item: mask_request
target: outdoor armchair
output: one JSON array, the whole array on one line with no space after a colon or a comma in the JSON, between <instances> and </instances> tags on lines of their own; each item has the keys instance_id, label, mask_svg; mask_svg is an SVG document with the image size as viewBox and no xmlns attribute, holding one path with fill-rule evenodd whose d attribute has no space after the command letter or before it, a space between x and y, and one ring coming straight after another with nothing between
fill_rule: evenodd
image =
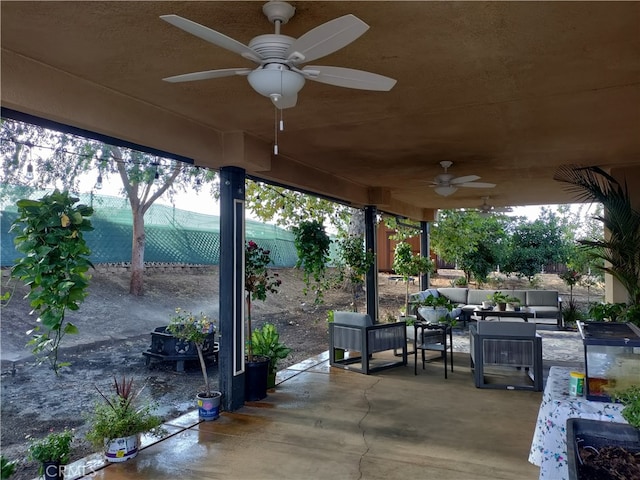
<instances>
[{"instance_id":1,"label":"outdoor armchair","mask_svg":"<svg viewBox=\"0 0 640 480\"><path fill-rule=\"evenodd\" d=\"M543 388L542 361L542 338L536 332L536 324L523 322L507 322L479 321L469 326L470 338L470 360L476 387L485 388L529 389L541 392ZM492 371L494 379L489 380L487 368L500 367Z\"/></svg>"},{"instance_id":2,"label":"outdoor armchair","mask_svg":"<svg viewBox=\"0 0 640 480\"><path fill-rule=\"evenodd\" d=\"M406 323L402 322L379 324L374 325L369 315L360 313L335 311L334 316L334 321L329 323L330 365L336 367L355 371L366 374L388 368L398 366L407 365L407 356ZM373 362L373 354L390 350L402 352L398 356L390 354L390 360ZM341 359L337 358L337 350L349 351L348 357Z\"/></svg>"}]
</instances>

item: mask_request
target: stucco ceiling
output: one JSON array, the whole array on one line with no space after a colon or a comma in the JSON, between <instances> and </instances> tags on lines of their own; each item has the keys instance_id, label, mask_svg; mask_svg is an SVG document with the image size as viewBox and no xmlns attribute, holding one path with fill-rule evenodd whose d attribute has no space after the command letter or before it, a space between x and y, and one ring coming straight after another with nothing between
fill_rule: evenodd
<instances>
[{"instance_id":1,"label":"stucco ceiling","mask_svg":"<svg viewBox=\"0 0 640 480\"><path fill-rule=\"evenodd\" d=\"M251 62L162 22L159 15L176 14L215 29L246 44L256 35L274 32L262 11L263 2L6 2L1 3L2 106L18 111L192 158L196 164L214 168L232 164L245 168L248 174L348 201L355 205L376 204L381 210L426 220L434 209L478 206L485 195L496 206L563 203L573 199L553 177L556 166L575 163L613 168L640 165L640 2L292 2L297 12L281 33L296 37L333 18L352 13L370 25L370 29L350 45L312 63L362 69L395 78L398 84L389 92L370 92L306 81L295 108L284 110L285 131L279 134L279 155L272 155L275 110L270 101L253 91L243 76L179 84L162 82L163 77L201 70L255 66ZM475 174L498 186L491 189L461 188L450 197L439 197L427 183L442 171L439 161L453 161L450 173L459 176Z\"/></svg>"}]
</instances>

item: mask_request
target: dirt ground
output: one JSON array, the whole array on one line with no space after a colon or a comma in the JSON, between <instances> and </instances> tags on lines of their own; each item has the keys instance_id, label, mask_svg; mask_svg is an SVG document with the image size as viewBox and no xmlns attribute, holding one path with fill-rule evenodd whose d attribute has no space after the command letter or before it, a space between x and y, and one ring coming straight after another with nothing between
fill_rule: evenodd
<instances>
[{"instance_id":1,"label":"dirt ground","mask_svg":"<svg viewBox=\"0 0 640 480\"><path fill-rule=\"evenodd\" d=\"M150 332L157 326L166 325L176 307L218 317L218 268L211 267L199 273L148 273L145 278L145 296L136 298L128 295L129 273L108 273L101 271L93 273L88 296L78 312L73 312L69 318L80 328L80 334L63 340L61 359L72 363L57 378L46 365L35 365L25 344L28 337L24 334L34 323L28 303L23 299L27 289L9 278L7 269L2 271L2 292L12 291L12 298L1 310L1 447L3 455L20 463L14 479L29 479L37 476L37 465L25 459L27 441L42 436L52 429L58 431L66 427L76 429L72 461L94 451L83 439L86 415L99 399L95 387L108 392L114 376L132 376L138 386L146 385L144 396L158 404L157 412L167 420L194 408L192 398L202 383L198 363L187 364L184 372L175 372L174 364L156 362L147 367L142 354L150 345ZM282 369L328 349L326 317L329 309L351 310L351 292L335 288L326 293L323 305L313 305L313 299L304 296L300 271L282 268L279 272L282 280L281 292L269 296L265 302L254 302L253 319L258 326L265 322L274 323L281 335L281 341L293 350L291 355L278 366ZM385 274L379 274L380 318L396 317L404 303L406 285ZM432 286L448 286L462 272L448 271L432 277ZM542 287L567 292L567 287L554 275L542 275ZM209 362L209 372L213 385L217 385L217 364ZM503 288L517 288L525 283L513 279ZM409 284L409 292L415 292L419 289L417 281ZM357 299L360 311L364 310L364 295ZM578 289L574 293L582 296L587 293Z\"/></svg>"}]
</instances>

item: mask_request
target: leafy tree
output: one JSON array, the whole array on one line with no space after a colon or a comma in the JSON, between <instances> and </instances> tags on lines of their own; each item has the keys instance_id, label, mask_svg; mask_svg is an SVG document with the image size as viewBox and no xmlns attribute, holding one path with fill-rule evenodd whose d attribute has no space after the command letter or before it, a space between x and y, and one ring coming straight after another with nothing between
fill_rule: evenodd
<instances>
[{"instance_id":1,"label":"leafy tree","mask_svg":"<svg viewBox=\"0 0 640 480\"><path fill-rule=\"evenodd\" d=\"M424 257L420 254L413 254L412 249L410 244L406 242L399 242L396 246L394 254L393 268L396 273L402 276L406 284L405 305L405 313L408 312L409 286L409 277L432 272L434 267L430 258Z\"/></svg>"},{"instance_id":2,"label":"leafy tree","mask_svg":"<svg viewBox=\"0 0 640 480\"><path fill-rule=\"evenodd\" d=\"M375 253L370 250L366 251L364 247L364 240L362 236L347 236L338 241L339 253L339 260L346 270L347 277L352 288L353 300L353 311L357 313L357 293L364 283L366 274L369 269L374 264L375 258Z\"/></svg>"},{"instance_id":3,"label":"leafy tree","mask_svg":"<svg viewBox=\"0 0 640 480\"><path fill-rule=\"evenodd\" d=\"M345 233L353 210L349 207L315 196L260 182L246 180L246 207L261 220L267 222L273 222L285 228L291 228L297 226L306 221L316 221L322 224L326 219L338 232Z\"/></svg>"},{"instance_id":4,"label":"leafy tree","mask_svg":"<svg viewBox=\"0 0 640 480\"><path fill-rule=\"evenodd\" d=\"M431 230L431 242L433 250L446 261L455 263L464 271L468 282L472 276L481 282L485 282L488 274L498 265L502 264L505 244L507 243L507 231L510 219L503 215L492 215L488 217L482 217L476 211L454 210L444 210L439 213L438 220Z\"/></svg>"},{"instance_id":5,"label":"leafy tree","mask_svg":"<svg viewBox=\"0 0 640 480\"><path fill-rule=\"evenodd\" d=\"M58 361L58 349L64 335L78 333L77 327L65 319L66 310L77 310L87 294L88 278L86 273L92 265L88 258L90 253L82 234L93 229L88 218L93 212L92 208L81 204L75 205L79 199L56 189L52 194L46 195L39 200L24 199L17 202L19 216L12 225L11 231L17 233L15 240L18 250L26 255L17 260L10 275L21 280L31 288L27 297L38 316L39 325L27 333L34 336L29 342L40 361L48 360L57 376L60 367L67 365Z\"/></svg>"},{"instance_id":6,"label":"leafy tree","mask_svg":"<svg viewBox=\"0 0 640 480\"><path fill-rule=\"evenodd\" d=\"M59 185L71 191L78 191L81 176L97 168L103 183L110 176L118 176L131 206L133 225L130 294L143 295L145 235L144 215L155 201L167 192L171 197L176 191L188 189L198 191L204 183L212 183L216 176L215 172L190 166L182 162L157 157L146 153L105 144L91 139L63 133L8 119L3 119L0 131L0 153L3 159L2 176L3 184L44 188ZM212 188L212 194L218 193Z\"/></svg>"},{"instance_id":7,"label":"leafy tree","mask_svg":"<svg viewBox=\"0 0 640 480\"><path fill-rule=\"evenodd\" d=\"M511 237L508 252L508 256L504 266L504 271L508 273L515 273L530 280L541 271L544 266L549 263L563 263L567 261L568 243L563 236L558 215L547 209L543 209L538 219L531 222L524 222L516 227Z\"/></svg>"}]
</instances>

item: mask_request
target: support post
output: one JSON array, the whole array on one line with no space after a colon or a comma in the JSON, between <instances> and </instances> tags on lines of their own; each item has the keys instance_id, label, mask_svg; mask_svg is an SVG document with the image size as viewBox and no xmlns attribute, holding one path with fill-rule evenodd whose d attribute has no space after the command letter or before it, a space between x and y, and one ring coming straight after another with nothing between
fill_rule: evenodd
<instances>
[{"instance_id":1,"label":"support post","mask_svg":"<svg viewBox=\"0 0 640 480\"><path fill-rule=\"evenodd\" d=\"M243 406L245 397L245 382L244 367L245 363L244 346L244 277L245 211L245 170L237 167L223 167L220 171L220 213L219 312L220 341L219 362L219 383L222 394L222 403L224 410L233 411Z\"/></svg>"},{"instance_id":2,"label":"support post","mask_svg":"<svg viewBox=\"0 0 640 480\"><path fill-rule=\"evenodd\" d=\"M376 222L377 218L377 208L374 206L365 206L365 250L374 252L374 262L367 272L366 277L366 298L367 312L374 323L377 323L378 315L378 271L377 248Z\"/></svg>"},{"instance_id":3,"label":"support post","mask_svg":"<svg viewBox=\"0 0 640 480\"><path fill-rule=\"evenodd\" d=\"M421 228L420 245L420 250L421 256L425 257L430 258L430 223L426 221L421 221L420 224ZM423 291L429 289L430 279L430 273L426 273L421 275L420 280L420 290Z\"/></svg>"}]
</instances>

